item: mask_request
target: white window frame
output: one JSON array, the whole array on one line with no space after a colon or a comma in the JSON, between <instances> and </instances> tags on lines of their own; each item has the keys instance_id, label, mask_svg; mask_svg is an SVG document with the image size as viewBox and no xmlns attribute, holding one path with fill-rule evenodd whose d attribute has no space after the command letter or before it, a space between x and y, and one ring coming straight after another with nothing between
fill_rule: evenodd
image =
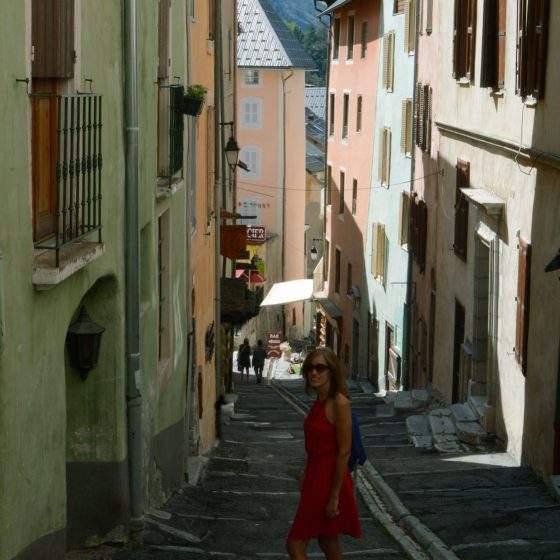
<instances>
[{"instance_id":1,"label":"white window frame","mask_svg":"<svg viewBox=\"0 0 560 560\"><path fill-rule=\"evenodd\" d=\"M249 97L241 99L240 108L240 128L246 130L262 129L262 100L258 98Z\"/></svg>"},{"instance_id":2,"label":"white window frame","mask_svg":"<svg viewBox=\"0 0 560 560\"><path fill-rule=\"evenodd\" d=\"M255 68L245 68L243 75L243 86L247 88L258 88L262 87L262 83L261 78L262 75L260 70ZM257 80L247 79L251 76Z\"/></svg>"},{"instance_id":3,"label":"white window frame","mask_svg":"<svg viewBox=\"0 0 560 560\"><path fill-rule=\"evenodd\" d=\"M249 167L249 171L240 168L239 177L242 180L246 179L253 180L257 180L261 178L262 152L261 148L256 146L246 146L241 149L239 159Z\"/></svg>"}]
</instances>

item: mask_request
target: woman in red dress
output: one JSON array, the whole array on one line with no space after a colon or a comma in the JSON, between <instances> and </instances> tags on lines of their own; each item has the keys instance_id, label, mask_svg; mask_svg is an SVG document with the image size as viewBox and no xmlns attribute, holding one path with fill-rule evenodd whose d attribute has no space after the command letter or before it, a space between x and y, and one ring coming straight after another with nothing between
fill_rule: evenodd
<instances>
[{"instance_id":1,"label":"woman in red dress","mask_svg":"<svg viewBox=\"0 0 560 560\"><path fill-rule=\"evenodd\" d=\"M313 350L306 358L302 367L306 393L313 389L317 392L317 399L308 414L304 423L305 447L308 457L301 488L301 497L299 506L287 540L286 547L292 560L303 560L307 558L307 548L310 540L315 537L328 560L340 560L342 556L337 535L344 534L359 538L361 534L359 517L353 493L352 481L348 467L348 461L351 450L351 434L352 426L350 405L345 377L337 358L332 350L323 347Z\"/></svg>"}]
</instances>

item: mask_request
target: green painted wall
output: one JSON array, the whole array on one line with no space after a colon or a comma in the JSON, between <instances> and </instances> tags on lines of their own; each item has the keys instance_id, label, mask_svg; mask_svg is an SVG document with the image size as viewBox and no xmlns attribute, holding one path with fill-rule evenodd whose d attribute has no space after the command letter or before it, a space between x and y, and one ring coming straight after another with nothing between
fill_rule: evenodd
<instances>
[{"instance_id":1,"label":"green painted wall","mask_svg":"<svg viewBox=\"0 0 560 560\"><path fill-rule=\"evenodd\" d=\"M66 525L66 462L117 463L127 460L126 446L124 243L125 173L123 121L124 108L123 25L122 3L111 0L82 1L76 42L79 78L70 90L90 90L84 79L92 79L92 91L103 94L103 193L102 212L104 255L49 291L37 291L32 284L34 249L32 236L30 100L24 84L16 83L16 78L30 77L30 1L1 1L0 31L6 47L0 50L0 123L11 133L0 136L0 171L3 199L0 209L0 250L4 259L4 307L5 329L4 350L0 355L0 551L0 560L7 560L44 535L63 530ZM156 195L157 98L156 73L157 49L157 3L139 3L138 26L139 52L140 161L142 314L142 358L145 465L147 471L151 457L147 456L151 438L183 417L187 355L185 297L186 185L171 196L173 351L170 376L164 385L158 383L157 342L157 248ZM84 382L69 366L65 348L66 332L83 302L94 320L104 326L99 365ZM174 74L184 76L185 40L181 22L185 22L184 5L174 7L173 32Z\"/></svg>"}]
</instances>

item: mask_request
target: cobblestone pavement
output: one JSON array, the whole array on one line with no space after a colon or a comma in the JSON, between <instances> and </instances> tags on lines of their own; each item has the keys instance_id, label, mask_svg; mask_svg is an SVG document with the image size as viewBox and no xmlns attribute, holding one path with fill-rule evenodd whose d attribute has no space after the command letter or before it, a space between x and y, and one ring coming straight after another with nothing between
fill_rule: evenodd
<instances>
[{"instance_id":1,"label":"cobblestone pavement","mask_svg":"<svg viewBox=\"0 0 560 560\"><path fill-rule=\"evenodd\" d=\"M299 499L298 480L304 465L303 430L303 416L286 402L271 385L254 383L254 378L236 385L238 398L232 418L224 417L222 442L212 451L203 477L196 486L186 486L182 493L175 495L160 510L147 513L144 544L119 549L107 547L103 550L98 550L99 560L174 560L190 558L232 558L237 560L287 558L284 542ZM409 558L396 541L372 515L364 502L360 500L359 505L364 538L358 540L342 537L342 541L345 557L371 559L404 559ZM324 557L314 543L309 550L311 559Z\"/></svg>"}]
</instances>

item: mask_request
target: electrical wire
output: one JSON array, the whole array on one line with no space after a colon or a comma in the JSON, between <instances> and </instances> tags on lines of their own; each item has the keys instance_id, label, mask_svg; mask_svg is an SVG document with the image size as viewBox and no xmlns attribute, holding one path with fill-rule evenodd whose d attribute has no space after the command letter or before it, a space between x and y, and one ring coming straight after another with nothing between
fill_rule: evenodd
<instances>
[{"instance_id":1,"label":"electrical wire","mask_svg":"<svg viewBox=\"0 0 560 560\"><path fill-rule=\"evenodd\" d=\"M388 185L382 185L370 187L358 187L357 190L368 190L383 189L387 190L391 187L415 182L431 176L441 174L443 173L443 169L438 169L438 170L422 176L395 183L391 183ZM247 185L249 186L266 188L276 190L281 190L283 187L258 183L248 183L238 180L236 185ZM306 189L291 187L285 187L285 190L304 192L308 192L307 187ZM257 194L261 194L264 196L273 196L271 195L267 195L263 193L251 190L244 186L242 186L241 189L249 192L253 192ZM325 186L321 186L316 189L311 188L311 190L322 190Z\"/></svg>"}]
</instances>

